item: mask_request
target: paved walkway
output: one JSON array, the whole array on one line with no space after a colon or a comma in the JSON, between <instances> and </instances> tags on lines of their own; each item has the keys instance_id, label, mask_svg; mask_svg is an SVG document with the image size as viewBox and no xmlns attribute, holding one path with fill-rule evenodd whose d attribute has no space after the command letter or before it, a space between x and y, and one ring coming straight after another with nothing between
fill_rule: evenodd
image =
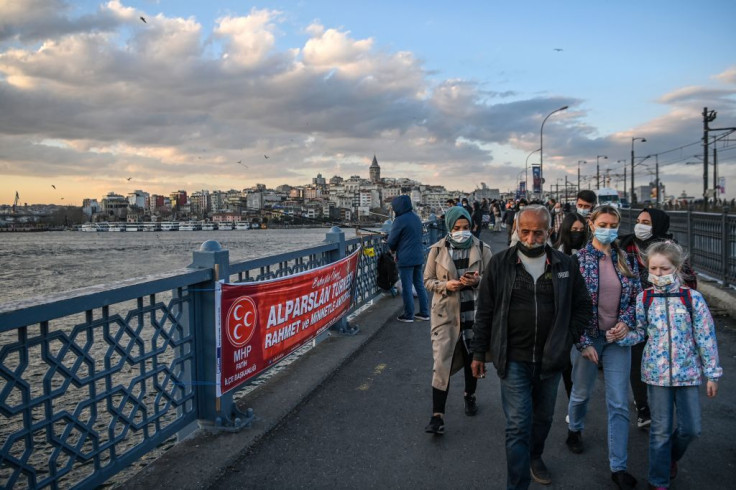
<instances>
[{"instance_id":1,"label":"paved walkway","mask_svg":"<svg viewBox=\"0 0 736 490\"><path fill-rule=\"evenodd\" d=\"M436 437L422 431L431 416L431 353L428 322L400 323L394 319L402 307L398 299L385 299L358 320L369 328L372 323L380 324L370 338L332 374L323 376L315 389L305 393L293 407L280 414L278 400L308 382L310 369L318 369L319 358L312 357L293 364L283 378L269 385L267 392L245 402L255 408L258 419L250 433L221 435L180 444L169 453L170 467L155 464L143 476L128 483L127 488L143 488L155 484L163 487L258 488L359 488L505 488L504 416L501 409L498 379L492 369L478 387L479 414L473 418L464 416L462 401L462 373L457 373L452 379L446 415L446 435ZM679 475L672 488L680 489L713 488L733 488L733 478L736 473L736 390L729 376L736 371L736 322L727 318L718 318L721 361L726 373L716 400L701 398L703 410L703 437L693 444L682 463ZM555 418L544 457L554 479L550 488L613 488L608 467L606 441L606 421L601 374L584 433L585 453L573 456L564 445L567 428L564 421L567 399L562 385L559 390ZM646 488L648 432L637 429L632 420L629 445L629 469L640 481L639 488ZM505 233L486 233L483 238L497 251L505 246ZM250 442L244 446L234 442L250 436ZM217 454L230 446L227 459Z\"/></svg>"}]
</instances>

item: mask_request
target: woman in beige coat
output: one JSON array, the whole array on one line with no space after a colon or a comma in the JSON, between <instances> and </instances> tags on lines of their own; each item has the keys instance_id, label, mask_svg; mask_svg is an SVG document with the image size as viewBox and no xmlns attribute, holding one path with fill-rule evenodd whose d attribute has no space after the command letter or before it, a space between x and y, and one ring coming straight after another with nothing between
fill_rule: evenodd
<instances>
[{"instance_id":1,"label":"woman in beige coat","mask_svg":"<svg viewBox=\"0 0 736 490\"><path fill-rule=\"evenodd\" d=\"M424 431L435 434L444 434L444 414L451 375L463 368L465 376L465 414L471 416L477 413L475 394L477 380L473 376L470 367L473 355L468 352L474 318L476 289L492 255L490 248L471 234L471 216L461 207L452 207L445 213L445 221L449 234L430 247L424 274L425 288L433 293L431 312L431 337L434 361L432 382L433 402L433 416Z\"/></svg>"}]
</instances>

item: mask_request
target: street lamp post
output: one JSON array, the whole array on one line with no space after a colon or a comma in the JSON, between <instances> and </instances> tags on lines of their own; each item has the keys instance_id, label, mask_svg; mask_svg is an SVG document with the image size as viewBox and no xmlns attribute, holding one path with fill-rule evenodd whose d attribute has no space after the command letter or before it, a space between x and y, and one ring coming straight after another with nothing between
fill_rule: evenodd
<instances>
[{"instance_id":1,"label":"street lamp post","mask_svg":"<svg viewBox=\"0 0 736 490\"><path fill-rule=\"evenodd\" d=\"M531 152L530 152L526 158L525 167L525 180L526 178L525 187L525 195L524 197L528 199L528 190L529 186L528 175L528 161L530 156L535 153L541 150L541 148L539 148L535 150Z\"/></svg>"},{"instance_id":2,"label":"street lamp post","mask_svg":"<svg viewBox=\"0 0 736 490\"><path fill-rule=\"evenodd\" d=\"M587 161L583 160L578 160L578 168L577 181L578 193L580 190L580 176L581 178L580 167L581 163L586 165Z\"/></svg>"},{"instance_id":3,"label":"street lamp post","mask_svg":"<svg viewBox=\"0 0 736 490\"><path fill-rule=\"evenodd\" d=\"M605 155L597 155L596 160L596 173L597 185L597 189L600 189L600 175L599 162L599 158L603 157L605 159L609 158Z\"/></svg>"},{"instance_id":4,"label":"street lamp post","mask_svg":"<svg viewBox=\"0 0 736 490\"><path fill-rule=\"evenodd\" d=\"M543 170L543 131L544 125L549 117L558 112L568 109L568 105L566 105L553 111L546 116L543 121L540 130L540 193L540 198L543 198L544 177Z\"/></svg>"},{"instance_id":5,"label":"street lamp post","mask_svg":"<svg viewBox=\"0 0 736 490\"><path fill-rule=\"evenodd\" d=\"M644 138L640 137L632 137L631 148L631 188L630 186L631 192L631 202L633 205L636 201L635 199L634 188L634 142L639 139L642 143L648 141Z\"/></svg>"}]
</instances>

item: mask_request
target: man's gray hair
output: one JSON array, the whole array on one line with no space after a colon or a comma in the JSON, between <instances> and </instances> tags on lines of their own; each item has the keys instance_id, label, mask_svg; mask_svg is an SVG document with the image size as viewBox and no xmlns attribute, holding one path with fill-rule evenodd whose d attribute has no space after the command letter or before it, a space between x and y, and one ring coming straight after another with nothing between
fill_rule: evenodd
<instances>
[{"instance_id":1,"label":"man's gray hair","mask_svg":"<svg viewBox=\"0 0 736 490\"><path fill-rule=\"evenodd\" d=\"M548 224L548 229L552 228L552 217L549 211L546 206L540 205L527 205L523 209L519 211L517 218L517 227L521 219L522 215L527 213L532 212L538 216L543 216L546 220Z\"/></svg>"}]
</instances>

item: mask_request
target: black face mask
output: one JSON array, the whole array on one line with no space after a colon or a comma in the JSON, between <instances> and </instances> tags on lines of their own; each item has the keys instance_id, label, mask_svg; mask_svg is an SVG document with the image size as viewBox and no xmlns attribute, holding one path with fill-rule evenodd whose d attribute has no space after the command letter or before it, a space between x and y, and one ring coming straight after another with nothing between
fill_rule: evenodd
<instances>
[{"instance_id":1,"label":"black face mask","mask_svg":"<svg viewBox=\"0 0 736 490\"><path fill-rule=\"evenodd\" d=\"M582 231L570 231L570 245L572 249L579 249L583 246L585 237L585 233Z\"/></svg>"},{"instance_id":2,"label":"black face mask","mask_svg":"<svg viewBox=\"0 0 736 490\"><path fill-rule=\"evenodd\" d=\"M521 242L517 242L516 247L518 252L519 252L530 258L536 258L542 256L545 252L545 246L543 245L539 247L531 248L527 246Z\"/></svg>"}]
</instances>

